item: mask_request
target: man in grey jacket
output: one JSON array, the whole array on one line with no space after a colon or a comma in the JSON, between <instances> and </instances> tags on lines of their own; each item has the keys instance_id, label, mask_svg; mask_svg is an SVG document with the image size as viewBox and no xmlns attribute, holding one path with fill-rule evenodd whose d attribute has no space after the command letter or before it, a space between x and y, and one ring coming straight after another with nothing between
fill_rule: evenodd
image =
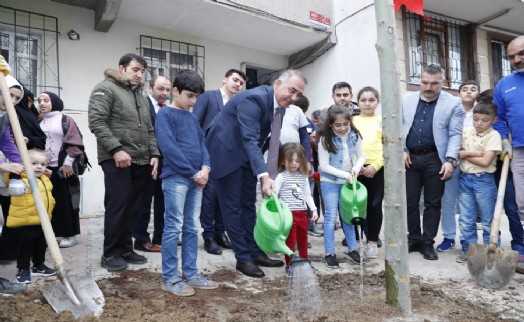
<instances>
[{"instance_id":1,"label":"man in grey jacket","mask_svg":"<svg viewBox=\"0 0 524 322\"><path fill-rule=\"evenodd\" d=\"M146 99L141 93L144 72L147 67L144 58L135 54L126 54L119 60L119 71L109 70L105 72L106 78L94 88L91 94L88 108L89 128L97 138L98 161L104 173L105 193L104 247L101 266L111 271L118 271L126 269L128 264L144 264L148 260L143 256L139 255L133 251L132 236L136 213L143 198L145 184L149 175L156 179L159 153Z\"/></svg>"},{"instance_id":2,"label":"man in grey jacket","mask_svg":"<svg viewBox=\"0 0 524 322\"><path fill-rule=\"evenodd\" d=\"M465 113L459 99L442 90L443 72L441 67L432 63L423 70L420 82L420 91L406 95L403 99L402 109L403 113L403 135L405 139L404 156L406 171L406 185L409 252L419 251L426 260L437 260L438 257L433 246L434 239L438 231L441 213L441 201L444 191L445 181L452 177L461 144L463 120ZM424 209L422 225L421 224L419 206L422 188L424 188Z\"/></svg>"}]
</instances>

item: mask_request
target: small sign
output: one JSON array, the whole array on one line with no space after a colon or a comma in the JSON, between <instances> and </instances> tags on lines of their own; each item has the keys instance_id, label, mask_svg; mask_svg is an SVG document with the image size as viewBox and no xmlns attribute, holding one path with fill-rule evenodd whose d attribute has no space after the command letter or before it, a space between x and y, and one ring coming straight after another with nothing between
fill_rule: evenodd
<instances>
[{"instance_id":1,"label":"small sign","mask_svg":"<svg viewBox=\"0 0 524 322\"><path fill-rule=\"evenodd\" d=\"M331 18L327 16L325 16L319 13L312 11L310 11L310 22L313 24L318 25L325 28L331 28Z\"/></svg>"}]
</instances>

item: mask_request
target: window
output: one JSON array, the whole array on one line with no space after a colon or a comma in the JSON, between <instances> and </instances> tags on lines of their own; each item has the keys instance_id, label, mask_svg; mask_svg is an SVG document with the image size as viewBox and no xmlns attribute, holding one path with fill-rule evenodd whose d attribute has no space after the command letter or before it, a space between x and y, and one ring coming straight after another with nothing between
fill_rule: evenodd
<instances>
[{"instance_id":1,"label":"window","mask_svg":"<svg viewBox=\"0 0 524 322\"><path fill-rule=\"evenodd\" d=\"M58 55L58 33L57 29L58 25L57 18L21 10L0 6L0 51L9 63L12 69L12 76L14 77L35 94L48 89L55 92L59 95L60 89Z\"/></svg>"},{"instance_id":2,"label":"window","mask_svg":"<svg viewBox=\"0 0 524 322\"><path fill-rule=\"evenodd\" d=\"M205 47L201 46L180 42L141 35L140 40L141 46L140 50L141 54L146 60L148 64L148 70L144 80L149 81L155 75L168 77L172 82L177 73L182 70L190 69L196 71L204 78Z\"/></svg>"},{"instance_id":3,"label":"window","mask_svg":"<svg viewBox=\"0 0 524 322\"><path fill-rule=\"evenodd\" d=\"M439 64L445 71L445 81L444 86L453 89L457 89L462 82L467 79L476 79L474 58L473 51L473 33L474 28L454 22L435 18L427 20L413 13L404 11L406 40L407 58L406 62L407 66L408 83L419 84L422 71L424 67L430 64Z\"/></svg>"},{"instance_id":4,"label":"window","mask_svg":"<svg viewBox=\"0 0 524 322\"><path fill-rule=\"evenodd\" d=\"M512 70L511 65L507 56L507 49L509 42L492 39L491 42L491 55L492 73L492 77L493 87L504 77L511 74Z\"/></svg>"}]
</instances>

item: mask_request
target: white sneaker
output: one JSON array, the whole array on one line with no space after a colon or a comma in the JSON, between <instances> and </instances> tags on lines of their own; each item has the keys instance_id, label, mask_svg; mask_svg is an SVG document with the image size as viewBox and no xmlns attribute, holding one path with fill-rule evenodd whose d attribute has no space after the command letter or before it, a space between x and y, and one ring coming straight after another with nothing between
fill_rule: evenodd
<instances>
[{"instance_id":1,"label":"white sneaker","mask_svg":"<svg viewBox=\"0 0 524 322\"><path fill-rule=\"evenodd\" d=\"M367 246L366 257L366 258L375 259L378 257L378 248L376 243L368 242Z\"/></svg>"},{"instance_id":2,"label":"white sneaker","mask_svg":"<svg viewBox=\"0 0 524 322\"><path fill-rule=\"evenodd\" d=\"M73 246L76 244L76 240L74 236L72 237L66 237L61 240L59 244L59 247L62 248L68 248Z\"/></svg>"}]
</instances>

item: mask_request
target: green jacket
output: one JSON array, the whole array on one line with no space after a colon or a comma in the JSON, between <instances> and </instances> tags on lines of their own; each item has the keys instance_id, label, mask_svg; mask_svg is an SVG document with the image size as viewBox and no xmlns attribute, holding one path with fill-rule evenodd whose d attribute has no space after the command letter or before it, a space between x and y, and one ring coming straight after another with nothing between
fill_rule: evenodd
<instances>
[{"instance_id":1,"label":"green jacket","mask_svg":"<svg viewBox=\"0 0 524 322\"><path fill-rule=\"evenodd\" d=\"M98 160L99 164L105 161L113 159L113 154L122 150L129 154L132 159L132 164L139 165L149 164L151 158L160 156L150 115L148 102L141 93L142 86L138 86L133 90L122 74L114 70L107 70L105 74L106 78L94 88L90 97L88 109L89 130L95 135L97 140Z\"/></svg>"}]
</instances>

